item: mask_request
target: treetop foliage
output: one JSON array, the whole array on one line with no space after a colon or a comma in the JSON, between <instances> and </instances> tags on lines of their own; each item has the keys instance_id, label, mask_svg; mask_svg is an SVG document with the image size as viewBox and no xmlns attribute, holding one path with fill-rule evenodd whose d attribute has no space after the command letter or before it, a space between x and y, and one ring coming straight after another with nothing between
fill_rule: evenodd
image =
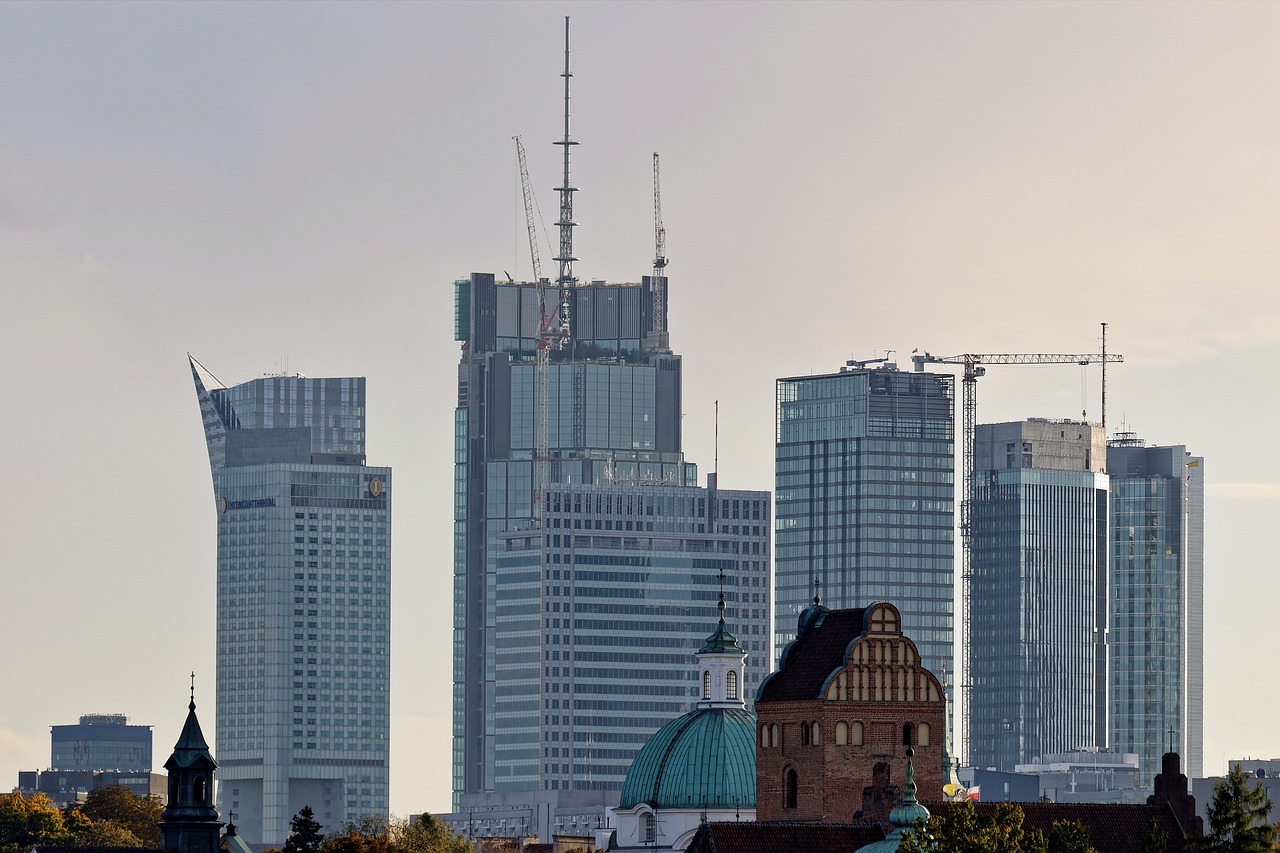
<instances>
[{"instance_id":1,"label":"treetop foliage","mask_svg":"<svg viewBox=\"0 0 1280 853\"><path fill-rule=\"evenodd\" d=\"M26 796L20 793L0 794L0 853L24 853L36 844L75 846L159 847L160 833L155 824L162 810L158 800L148 797L139 797L123 787L112 786L90 792L85 803L70 806L63 812L43 793Z\"/></svg>"},{"instance_id":2,"label":"treetop foliage","mask_svg":"<svg viewBox=\"0 0 1280 853\"><path fill-rule=\"evenodd\" d=\"M1024 813L1017 804L999 803L991 815L979 814L971 801L951 803L943 813L931 817L905 833L898 853L1098 853L1090 844L1088 829L1078 822L1058 821L1053 824L1047 837L1036 828L1024 826Z\"/></svg>"},{"instance_id":3,"label":"treetop foliage","mask_svg":"<svg viewBox=\"0 0 1280 853\"><path fill-rule=\"evenodd\" d=\"M1228 775L1215 784L1212 800L1206 809L1210 830L1201 848L1208 853L1253 853L1273 850L1277 837L1276 828L1268 822L1272 804L1262 783L1249 784L1251 778L1238 764L1230 768Z\"/></svg>"}]
</instances>

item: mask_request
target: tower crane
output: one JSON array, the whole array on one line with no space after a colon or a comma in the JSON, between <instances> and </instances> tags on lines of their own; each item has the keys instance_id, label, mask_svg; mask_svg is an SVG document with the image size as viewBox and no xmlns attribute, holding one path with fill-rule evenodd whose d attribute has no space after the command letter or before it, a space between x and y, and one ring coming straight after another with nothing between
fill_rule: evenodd
<instances>
[{"instance_id":1,"label":"tower crane","mask_svg":"<svg viewBox=\"0 0 1280 853\"><path fill-rule=\"evenodd\" d=\"M665 252L665 228L662 220L660 186L660 161L658 152L653 152L653 184L655 228L655 252L651 282L653 302L651 329L655 346L664 351L669 349L669 339L665 324L665 297L666 283L665 268L668 262Z\"/></svg>"},{"instance_id":2,"label":"tower crane","mask_svg":"<svg viewBox=\"0 0 1280 853\"><path fill-rule=\"evenodd\" d=\"M1104 340L1102 353L1072 354L965 354L943 357L934 356L928 352L912 354L914 370L922 373L925 364L962 365L962 493L960 520L962 547L962 620L967 645L969 634L969 605L972 581L972 553L971 520L974 465L974 444L976 425L976 384L978 379L986 374L986 366L999 365L1102 364L1104 372L1107 363L1123 362L1123 355L1106 353ZM970 663L968 651L962 647L960 683L967 715L971 690ZM969 731L966 723L963 741L965 759L969 754ZM1105 408L1102 421L1105 425Z\"/></svg>"},{"instance_id":3,"label":"tower crane","mask_svg":"<svg viewBox=\"0 0 1280 853\"><path fill-rule=\"evenodd\" d=\"M539 250L536 232L532 190L528 172L526 152L520 136L513 136L516 145L524 206L534 282L541 283L542 279Z\"/></svg>"}]
</instances>

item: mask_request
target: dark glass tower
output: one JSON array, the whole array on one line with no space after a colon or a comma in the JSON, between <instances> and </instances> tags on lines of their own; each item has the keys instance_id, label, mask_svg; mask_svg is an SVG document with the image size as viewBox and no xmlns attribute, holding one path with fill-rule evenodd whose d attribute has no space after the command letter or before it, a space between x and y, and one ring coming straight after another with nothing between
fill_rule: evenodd
<instances>
[{"instance_id":1,"label":"dark glass tower","mask_svg":"<svg viewBox=\"0 0 1280 853\"><path fill-rule=\"evenodd\" d=\"M1110 609L1110 746L1118 752L1138 754L1141 778L1148 778L1159 769L1172 732L1174 750L1187 757L1188 775L1200 776L1203 762L1203 458L1190 455L1184 446L1148 446L1130 432L1111 439L1106 453L1111 492L1112 554Z\"/></svg>"},{"instance_id":2,"label":"dark glass tower","mask_svg":"<svg viewBox=\"0 0 1280 853\"><path fill-rule=\"evenodd\" d=\"M916 641L925 667L941 677L954 671L954 379L949 375L899 371L889 366L878 369L848 369L832 374L786 378L777 380L775 650L780 650L793 639L799 613L811 604L817 587L824 604L834 608L855 608L886 600L900 608L906 632Z\"/></svg>"},{"instance_id":3,"label":"dark glass tower","mask_svg":"<svg viewBox=\"0 0 1280 853\"><path fill-rule=\"evenodd\" d=\"M569 289L570 336L564 349L553 350L548 368L548 489L544 508L536 500L538 284L495 281L493 274L475 274L455 284L458 340L463 341L455 416L454 806L471 814L472 828L493 803L546 804L595 816L616 802L628 762L659 722L680 715L696 689L681 669L669 685L662 665L696 640L714 611L719 572L724 571L732 615L749 650L747 684L759 683L768 664L770 507L767 493L718 491L697 486L697 469L681 453L681 359L651 333L656 305L650 276L631 284L592 283ZM628 696L648 704L641 718L619 713ZM551 827L555 816L538 817L535 809L526 829Z\"/></svg>"},{"instance_id":4,"label":"dark glass tower","mask_svg":"<svg viewBox=\"0 0 1280 853\"><path fill-rule=\"evenodd\" d=\"M973 540L969 651L971 685L967 710L971 765L1010 770L1039 756L1107 745L1107 476L1103 472L1106 454L1101 427L1079 422L1033 419L1024 422L978 425L975 437L975 473L972 525Z\"/></svg>"}]
</instances>

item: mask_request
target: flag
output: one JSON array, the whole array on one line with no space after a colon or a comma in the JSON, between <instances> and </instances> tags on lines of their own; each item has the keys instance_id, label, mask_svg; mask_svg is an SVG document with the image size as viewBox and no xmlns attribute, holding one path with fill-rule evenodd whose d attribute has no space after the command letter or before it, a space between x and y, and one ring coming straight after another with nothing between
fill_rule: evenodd
<instances>
[{"instance_id":1,"label":"flag","mask_svg":"<svg viewBox=\"0 0 1280 853\"><path fill-rule=\"evenodd\" d=\"M968 789L967 793L968 799L975 801L980 801L980 786L976 785Z\"/></svg>"}]
</instances>

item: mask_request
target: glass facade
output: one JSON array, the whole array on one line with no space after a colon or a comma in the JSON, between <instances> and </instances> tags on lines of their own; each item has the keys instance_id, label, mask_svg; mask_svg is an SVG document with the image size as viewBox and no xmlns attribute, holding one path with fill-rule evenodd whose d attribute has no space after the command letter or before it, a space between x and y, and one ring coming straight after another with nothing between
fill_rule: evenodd
<instances>
[{"instance_id":1,"label":"glass facade","mask_svg":"<svg viewBox=\"0 0 1280 853\"><path fill-rule=\"evenodd\" d=\"M917 642L926 667L941 677L954 671L954 380L950 375L902 372L888 368L777 380L774 649L780 650L793 638L797 617L819 591L825 605L834 608L862 607L878 601L890 601L902 611L905 632Z\"/></svg>"},{"instance_id":2,"label":"glass facade","mask_svg":"<svg viewBox=\"0 0 1280 853\"><path fill-rule=\"evenodd\" d=\"M549 492L545 527L504 534L498 556L494 715L500 722L495 739L490 783L495 791L602 791L615 800L634 757L660 725L681 715L698 696L697 674L687 666L688 649L702 640L708 623L714 623L723 572L727 621L749 655L745 674L746 696L751 697L768 670L769 556L770 501L767 493L673 486L635 485L558 486Z\"/></svg>"},{"instance_id":3,"label":"glass facade","mask_svg":"<svg viewBox=\"0 0 1280 853\"><path fill-rule=\"evenodd\" d=\"M149 773L152 768L152 727L143 725L128 725L124 715L83 715L78 725L53 725L51 733L51 770L72 771L119 771Z\"/></svg>"},{"instance_id":4,"label":"glass facade","mask_svg":"<svg viewBox=\"0 0 1280 853\"><path fill-rule=\"evenodd\" d=\"M689 695L683 668L670 696L643 690L639 682L662 685L667 677L653 667L654 655L687 656L688 644L698 638L691 625L706 625L699 598L712 571L699 547L731 548L715 559L737 563L728 583L758 581L748 594L766 599L750 609L758 623L734 629L767 645L768 534L728 533L708 526L708 498L697 486L697 470L681 453L681 359L649 338L654 300L652 283L581 285L570 291L570 336L564 348L552 350L547 371L549 491L544 502L537 501L537 343L540 294L536 284L497 282L491 274L475 274L455 286L456 325L463 342L455 417L454 593L455 597L453 759L454 807L474 816L512 800L549 805L555 814L597 815L616 802L626 762L658 724L686 710ZM650 708L642 720L605 723L630 695ZM591 508L550 508L554 496L579 491ZM612 667L613 677L588 691L592 679ZM752 494L758 512L768 513L767 495ZM559 531L590 530L581 544ZM729 527L767 527L767 520L744 525L741 518ZM642 622L640 646L626 645ZM765 544L763 553L735 551ZM573 646L552 644L571 635ZM770 653L760 649L758 667Z\"/></svg>"},{"instance_id":5,"label":"glass facade","mask_svg":"<svg viewBox=\"0 0 1280 853\"><path fill-rule=\"evenodd\" d=\"M968 760L973 766L1010 770L1039 756L1106 745L1107 476L1100 472L1103 458L1092 449L1102 441L1100 427L1044 421L1025 424L978 425L975 440L977 464L972 511L972 574L969 603ZM1011 426L1018 434L1007 442L995 433ZM1055 440L1051 449L1038 435L1051 429ZM1042 446L1051 467L1037 467ZM999 454L983 452L998 445ZM1063 449L1078 448L1074 456Z\"/></svg>"},{"instance_id":6,"label":"glass facade","mask_svg":"<svg viewBox=\"0 0 1280 853\"><path fill-rule=\"evenodd\" d=\"M1112 443L1107 452L1111 494L1112 544L1112 581L1110 597L1110 742L1114 750L1138 754L1142 779L1160 770L1162 754L1172 745L1187 758L1188 774L1196 777L1202 772L1203 642L1203 459L1189 455L1184 446L1147 447L1130 435Z\"/></svg>"},{"instance_id":7,"label":"glass facade","mask_svg":"<svg viewBox=\"0 0 1280 853\"><path fill-rule=\"evenodd\" d=\"M388 813L390 634L390 543L391 469L363 466L364 380L273 377L209 392L192 364L203 415L212 410L216 420L205 418L206 434L216 439L225 464L214 469L218 540L217 623L217 744L219 764L218 810L235 813L240 835L253 844L281 845L286 838L291 817L306 804L326 827Z\"/></svg>"}]
</instances>

